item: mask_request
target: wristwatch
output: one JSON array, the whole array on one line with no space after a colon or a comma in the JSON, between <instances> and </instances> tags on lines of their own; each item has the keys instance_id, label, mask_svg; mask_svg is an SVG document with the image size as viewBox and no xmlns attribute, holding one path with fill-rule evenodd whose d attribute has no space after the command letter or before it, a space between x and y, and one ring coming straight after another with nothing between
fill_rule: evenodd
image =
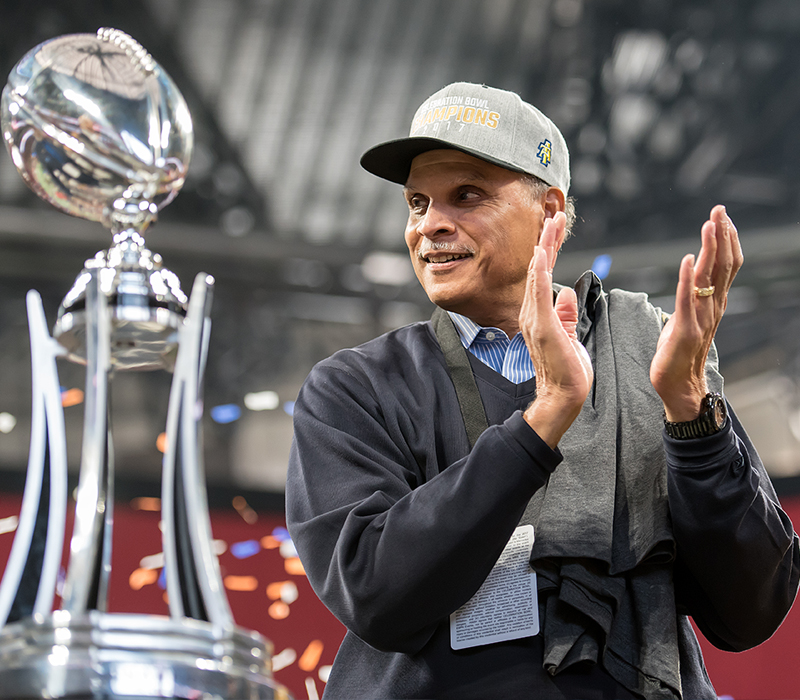
<instances>
[{"instance_id":1,"label":"wristwatch","mask_svg":"<svg viewBox=\"0 0 800 700\"><path fill-rule=\"evenodd\" d=\"M708 393L704 398L701 405L701 413L695 420L683 422L676 422L664 421L666 433L672 438L681 439L688 439L709 436L719 432L725 424L727 417L727 410L725 401L720 393Z\"/></svg>"}]
</instances>

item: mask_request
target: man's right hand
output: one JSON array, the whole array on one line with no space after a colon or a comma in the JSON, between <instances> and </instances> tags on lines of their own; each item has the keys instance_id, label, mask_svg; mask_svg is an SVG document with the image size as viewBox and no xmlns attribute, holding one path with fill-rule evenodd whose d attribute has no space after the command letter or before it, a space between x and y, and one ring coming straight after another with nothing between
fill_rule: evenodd
<instances>
[{"instance_id":1,"label":"man's right hand","mask_svg":"<svg viewBox=\"0 0 800 700\"><path fill-rule=\"evenodd\" d=\"M590 358L585 348L577 339L576 329L578 318L577 299L573 289L564 288L553 302L552 271L558 253L556 241L567 220L562 211L546 221L529 267L525 295L520 314L520 326L534 365L536 376L536 400L525 410L524 419L551 448L555 448L563 435L578 415L591 388L594 376Z\"/></svg>"}]
</instances>

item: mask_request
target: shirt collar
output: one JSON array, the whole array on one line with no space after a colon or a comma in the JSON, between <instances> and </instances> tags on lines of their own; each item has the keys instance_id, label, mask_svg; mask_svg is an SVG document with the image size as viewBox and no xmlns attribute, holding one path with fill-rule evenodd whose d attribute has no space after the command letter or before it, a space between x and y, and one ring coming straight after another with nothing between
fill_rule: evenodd
<instances>
[{"instance_id":1,"label":"shirt collar","mask_svg":"<svg viewBox=\"0 0 800 700\"><path fill-rule=\"evenodd\" d=\"M481 327L470 319L454 312L448 311L448 314L453 322L460 337L462 344L465 348L469 347L481 331Z\"/></svg>"},{"instance_id":2,"label":"shirt collar","mask_svg":"<svg viewBox=\"0 0 800 700\"><path fill-rule=\"evenodd\" d=\"M481 331L491 329L503 334L503 337L506 337L502 330L494 327L482 327L467 317L448 310L448 313L454 324L461 340L462 344L465 348L469 349Z\"/></svg>"}]
</instances>

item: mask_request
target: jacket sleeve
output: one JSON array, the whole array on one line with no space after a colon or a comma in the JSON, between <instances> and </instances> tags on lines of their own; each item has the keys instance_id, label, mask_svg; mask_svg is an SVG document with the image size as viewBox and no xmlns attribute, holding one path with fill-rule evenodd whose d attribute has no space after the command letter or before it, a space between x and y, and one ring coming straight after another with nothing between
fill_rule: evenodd
<instances>
[{"instance_id":1,"label":"jacket sleeve","mask_svg":"<svg viewBox=\"0 0 800 700\"><path fill-rule=\"evenodd\" d=\"M730 418L726 427L714 436L691 440L675 440L664 436L668 467L669 500L678 555L675 571L677 601L694 620L708 640L722 650L741 651L763 642L774 633L790 609L796 594L800 577L800 545L789 518L781 508L766 471L745 431L729 406Z\"/></svg>"},{"instance_id":2,"label":"jacket sleeve","mask_svg":"<svg viewBox=\"0 0 800 700\"><path fill-rule=\"evenodd\" d=\"M469 599L484 581L515 528L531 495L542 485L562 457L547 446L524 421L519 413L483 432L470 454L421 484L424 469L395 433L387 428L380 401L371 388L343 366L327 365L315 367L302 389L294 408L294 437L286 486L287 524L311 584L318 596L348 629L378 650L414 653L422 648L442 620Z\"/></svg>"}]
</instances>

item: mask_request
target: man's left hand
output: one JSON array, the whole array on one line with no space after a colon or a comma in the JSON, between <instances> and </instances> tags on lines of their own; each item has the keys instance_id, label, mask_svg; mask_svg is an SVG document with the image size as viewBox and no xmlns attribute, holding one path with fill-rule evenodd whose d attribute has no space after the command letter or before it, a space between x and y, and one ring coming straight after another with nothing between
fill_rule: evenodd
<instances>
[{"instance_id":1,"label":"man's left hand","mask_svg":"<svg viewBox=\"0 0 800 700\"><path fill-rule=\"evenodd\" d=\"M692 421L700 415L702 399L708 391L705 376L705 364L710 347L727 304L727 295L735 276L743 263L743 257L737 231L722 204L712 208L709 220L701 227L701 249L698 256L686 255L681 262L675 302L675 311L663 328L650 369L651 382L664 403L667 419L672 422Z\"/></svg>"}]
</instances>

